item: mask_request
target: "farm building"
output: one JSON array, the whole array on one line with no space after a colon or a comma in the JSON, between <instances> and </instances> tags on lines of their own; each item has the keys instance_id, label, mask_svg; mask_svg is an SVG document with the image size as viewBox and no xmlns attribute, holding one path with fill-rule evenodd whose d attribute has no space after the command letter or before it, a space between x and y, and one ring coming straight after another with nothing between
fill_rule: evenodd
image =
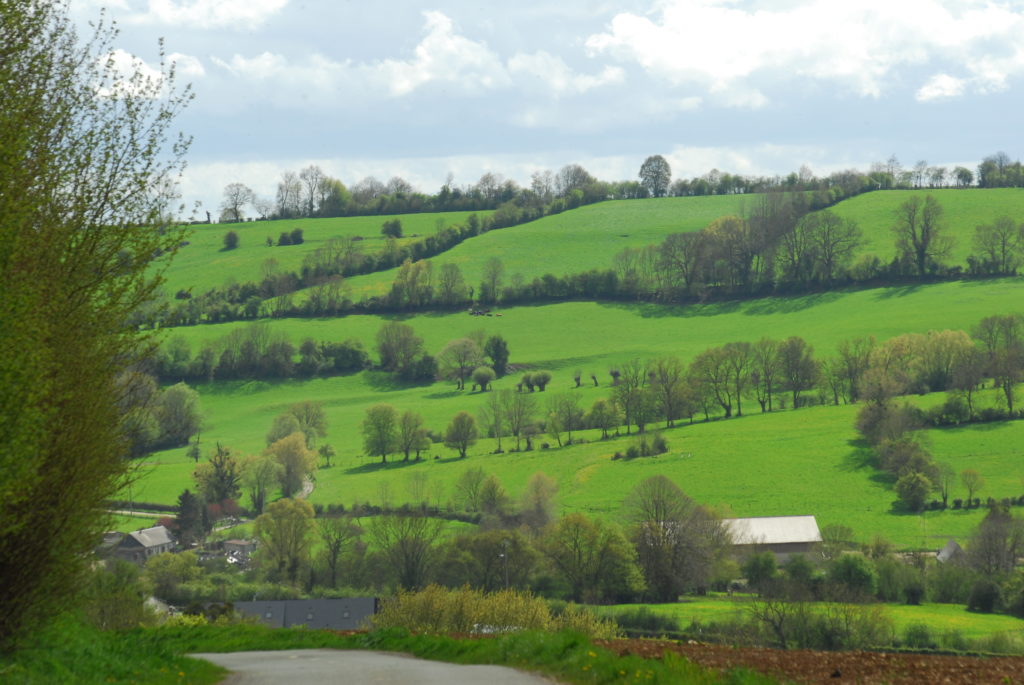
<instances>
[{"instance_id":1,"label":"farm building","mask_svg":"<svg viewBox=\"0 0 1024 685\"><path fill-rule=\"evenodd\" d=\"M744 556L752 552L772 552L780 562L785 562L792 554L814 554L822 541L820 532L814 515L763 517L724 519L723 523L729 531L733 539L734 553L738 556Z\"/></svg>"},{"instance_id":2,"label":"farm building","mask_svg":"<svg viewBox=\"0 0 1024 685\"><path fill-rule=\"evenodd\" d=\"M116 556L128 561L140 564L144 564L148 558L157 554L173 551L174 542L165 526L156 526L126 534L121 540L114 552Z\"/></svg>"}]
</instances>

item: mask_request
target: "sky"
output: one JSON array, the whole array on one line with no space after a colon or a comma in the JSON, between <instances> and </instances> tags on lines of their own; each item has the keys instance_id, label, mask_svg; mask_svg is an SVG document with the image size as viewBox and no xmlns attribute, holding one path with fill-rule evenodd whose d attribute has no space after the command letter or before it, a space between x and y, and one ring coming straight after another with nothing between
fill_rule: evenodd
<instances>
[{"instance_id":1,"label":"sky","mask_svg":"<svg viewBox=\"0 0 1024 685\"><path fill-rule=\"evenodd\" d=\"M1024 156L1021 117L1024 106L1024 0L577 0L504 2L459 0L370 2L346 0L71 0L72 16L83 26L104 11L120 28L115 57L125 65L140 59L144 70L159 67L159 39L181 82L190 83L196 97L177 123L193 140L181 189L183 202L217 213L226 184L239 181L271 199L282 173L315 163L350 186L366 176L403 177L423 192L435 193L451 173L456 185L470 185L487 170L528 185L530 173L578 162L603 181L633 179L647 155L663 154L676 177L696 177L713 169L751 175L782 175L806 165L819 175L848 167L864 169L895 154L901 162L975 166L984 156L1003 150L1014 160Z\"/></svg>"}]
</instances>

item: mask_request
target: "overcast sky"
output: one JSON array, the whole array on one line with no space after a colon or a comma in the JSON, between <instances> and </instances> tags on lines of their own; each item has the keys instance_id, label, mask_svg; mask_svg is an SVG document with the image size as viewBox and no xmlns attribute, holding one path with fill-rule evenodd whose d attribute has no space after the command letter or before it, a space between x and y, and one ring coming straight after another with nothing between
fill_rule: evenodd
<instances>
[{"instance_id":1,"label":"overcast sky","mask_svg":"<svg viewBox=\"0 0 1024 685\"><path fill-rule=\"evenodd\" d=\"M1024 69L1024 0L763 0L618 0L381 2L329 0L71 0L77 20L95 18L103 5L122 29L117 48L156 66L159 37L197 96L179 123L193 138L182 198L216 212L224 185L237 180L270 197L282 172L315 162L350 186L364 176L403 176L424 192L436 192L450 171L459 185L471 184L488 169L526 184L532 171L576 162L606 181L633 178L646 155L663 154L677 177L702 175L713 167L738 174L785 174L807 163L817 174L851 166L864 168L895 153L903 163L971 164L999 150L1021 158Z\"/></svg>"}]
</instances>

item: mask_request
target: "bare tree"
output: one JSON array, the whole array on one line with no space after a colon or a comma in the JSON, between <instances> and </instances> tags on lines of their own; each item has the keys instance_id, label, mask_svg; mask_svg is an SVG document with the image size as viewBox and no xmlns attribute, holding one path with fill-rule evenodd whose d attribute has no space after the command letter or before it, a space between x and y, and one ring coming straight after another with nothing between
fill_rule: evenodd
<instances>
[{"instance_id":1,"label":"bare tree","mask_svg":"<svg viewBox=\"0 0 1024 685\"><path fill-rule=\"evenodd\" d=\"M282 218L291 218L302 215L302 182L297 174L292 171L285 171L277 185L276 202L276 214Z\"/></svg>"},{"instance_id":2,"label":"bare tree","mask_svg":"<svg viewBox=\"0 0 1024 685\"><path fill-rule=\"evenodd\" d=\"M255 193L243 183L229 183L225 188L222 201L220 206L221 210L221 221L232 222L242 221L245 218L242 210L244 206L253 202L255 198Z\"/></svg>"},{"instance_id":3,"label":"bare tree","mask_svg":"<svg viewBox=\"0 0 1024 685\"><path fill-rule=\"evenodd\" d=\"M943 208L933 196L929 195L923 200L916 194L900 205L896 212L896 222L891 229L896 236L896 246L903 258L915 267L919 276L923 277L933 265L938 265L940 260L948 257L954 243L953 237L946 234L946 228L942 220Z\"/></svg>"}]
</instances>

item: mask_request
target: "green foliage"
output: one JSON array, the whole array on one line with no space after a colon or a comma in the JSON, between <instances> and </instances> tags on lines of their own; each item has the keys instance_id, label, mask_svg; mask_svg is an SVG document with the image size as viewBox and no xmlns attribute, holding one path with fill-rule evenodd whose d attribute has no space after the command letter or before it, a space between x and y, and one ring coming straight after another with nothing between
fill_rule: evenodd
<instances>
[{"instance_id":1,"label":"green foliage","mask_svg":"<svg viewBox=\"0 0 1024 685\"><path fill-rule=\"evenodd\" d=\"M499 590L489 593L465 588L452 590L432 585L416 592L400 591L395 598L385 601L379 613L374 616L373 623L376 628L403 628L416 632L437 634L448 633L474 633L478 632L499 633L528 630L553 631L569 628L581 632L585 626L588 636L594 638L614 638L617 633L614 622L600 618L581 608L568 609L558 616L553 616L546 602L529 593L516 590Z\"/></svg>"},{"instance_id":2,"label":"green foliage","mask_svg":"<svg viewBox=\"0 0 1024 685\"><path fill-rule=\"evenodd\" d=\"M380 232L383 236L397 239L402 237L403 235L402 221L398 218L386 220L381 226Z\"/></svg>"},{"instance_id":3,"label":"green foliage","mask_svg":"<svg viewBox=\"0 0 1024 685\"><path fill-rule=\"evenodd\" d=\"M52 683L109 683L120 685L143 682L155 685L176 685L185 682L201 685L220 682L226 675L225 670L206 661L185 657L184 650L159 636L158 629L137 629L127 638L124 632L97 629L71 612L60 617L53 625L26 644L26 648L5 657L0 669L4 681L24 685L48 685Z\"/></svg>"},{"instance_id":4,"label":"green foliage","mask_svg":"<svg viewBox=\"0 0 1024 685\"><path fill-rule=\"evenodd\" d=\"M844 554L832 562L828 570L828 579L833 585L841 597L854 600L868 598L875 594L877 587L877 575L869 560L859 554Z\"/></svg>"},{"instance_id":5,"label":"green foliage","mask_svg":"<svg viewBox=\"0 0 1024 685\"><path fill-rule=\"evenodd\" d=\"M225 250L235 250L239 245L239 237L237 232L233 230L227 232L224 236L223 242Z\"/></svg>"}]
</instances>

